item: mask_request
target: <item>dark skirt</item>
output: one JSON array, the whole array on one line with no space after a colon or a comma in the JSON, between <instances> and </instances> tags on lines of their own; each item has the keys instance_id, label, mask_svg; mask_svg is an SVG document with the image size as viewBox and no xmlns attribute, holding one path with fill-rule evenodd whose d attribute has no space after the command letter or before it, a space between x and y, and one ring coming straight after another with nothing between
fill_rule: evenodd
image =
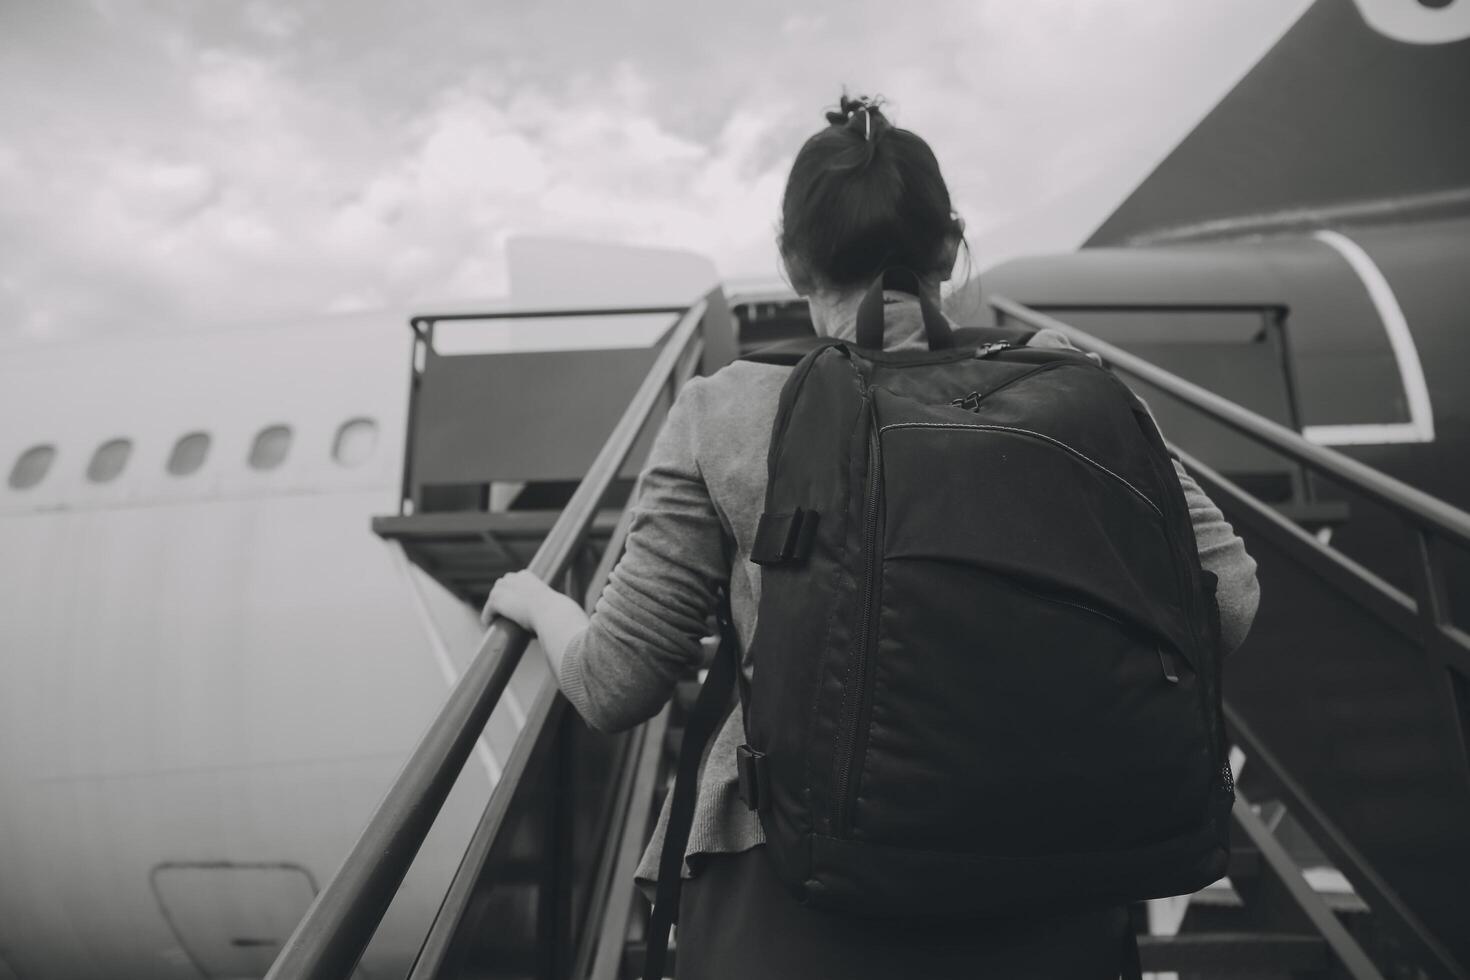
<instances>
[{"instance_id":1,"label":"dark skirt","mask_svg":"<svg viewBox=\"0 0 1470 980\"><path fill-rule=\"evenodd\" d=\"M840 916L800 905L777 880L761 846L741 853L713 855L701 859L699 875L683 883L677 935L677 980L759 980L897 978L1044 978L1052 980L1110 980L1119 976L1123 944L1129 924L1126 907L1092 907L1039 917L897 923Z\"/></svg>"}]
</instances>

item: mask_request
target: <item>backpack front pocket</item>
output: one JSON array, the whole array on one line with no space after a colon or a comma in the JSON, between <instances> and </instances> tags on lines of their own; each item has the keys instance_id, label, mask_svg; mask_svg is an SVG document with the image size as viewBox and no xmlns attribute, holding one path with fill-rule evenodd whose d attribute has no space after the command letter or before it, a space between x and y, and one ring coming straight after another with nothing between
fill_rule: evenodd
<instances>
[{"instance_id":1,"label":"backpack front pocket","mask_svg":"<svg viewBox=\"0 0 1470 980\"><path fill-rule=\"evenodd\" d=\"M1200 679L1189 666L1187 623L1174 597L1178 583L1161 515L1144 490L1076 449L1042 433L981 423L905 420L880 412L873 457L876 523L866 647L853 650L843 716L852 734L833 784L842 817L833 827L851 839L961 852L984 846L1018 854L1043 854L1157 841L1197 823L1209 799L1210 744Z\"/></svg>"}]
</instances>

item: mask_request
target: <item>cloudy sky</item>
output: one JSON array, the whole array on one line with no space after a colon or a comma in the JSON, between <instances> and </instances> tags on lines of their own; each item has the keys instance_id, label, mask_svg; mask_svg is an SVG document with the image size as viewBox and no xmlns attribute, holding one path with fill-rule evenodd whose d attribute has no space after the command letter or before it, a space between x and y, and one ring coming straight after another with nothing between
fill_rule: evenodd
<instances>
[{"instance_id":1,"label":"cloudy sky","mask_svg":"<svg viewBox=\"0 0 1470 980\"><path fill-rule=\"evenodd\" d=\"M505 240L521 232L683 247L711 256L726 277L774 277L776 204L794 152L843 89L884 94L895 119L933 144L970 231L978 268L1017 252L1074 247L1308 5L1308 0L986 0L926 3L645 0L433 0L317 0L313 2L165 0L0 0L0 345L214 326L327 312L406 308L495 296L506 291Z\"/></svg>"}]
</instances>

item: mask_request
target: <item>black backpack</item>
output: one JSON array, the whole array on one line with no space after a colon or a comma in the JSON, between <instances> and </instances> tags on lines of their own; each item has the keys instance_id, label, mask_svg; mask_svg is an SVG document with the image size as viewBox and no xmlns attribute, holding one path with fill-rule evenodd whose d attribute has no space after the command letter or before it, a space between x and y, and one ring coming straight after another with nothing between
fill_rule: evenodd
<instances>
[{"instance_id":1,"label":"black backpack","mask_svg":"<svg viewBox=\"0 0 1470 980\"><path fill-rule=\"evenodd\" d=\"M1147 411L1120 380L1076 350L1028 348L1022 331L951 330L937 308L921 300L930 351L882 352L882 287L918 287L912 274L893 269L872 286L858 311L856 344L819 338L750 358L796 365L782 392L770 442L767 495L751 558L763 567L761 597L752 648L753 680L740 696L748 742L739 752L742 799L759 815L776 874L805 903L855 914L890 917L972 917L1082 904L1114 904L1195 891L1225 874L1233 788L1222 721L1215 577L1201 568L1185 499L1162 438ZM721 648L686 732L650 933L651 949L666 940L692 809L700 747L728 706L739 653L724 609Z\"/></svg>"}]
</instances>

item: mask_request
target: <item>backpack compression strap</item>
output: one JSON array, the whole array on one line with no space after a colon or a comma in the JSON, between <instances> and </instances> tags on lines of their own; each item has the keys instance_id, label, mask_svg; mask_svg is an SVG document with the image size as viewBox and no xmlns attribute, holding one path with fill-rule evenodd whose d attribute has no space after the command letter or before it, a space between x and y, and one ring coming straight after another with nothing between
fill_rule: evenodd
<instances>
[{"instance_id":1,"label":"backpack compression strap","mask_svg":"<svg viewBox=\"0 0 1470 980\"><path fill-rule=\"evenodd\" d=\"M699 767L704 748L725 716L739 672L739 648L731 617L727 592L722 592L717 613L720 635L717 652L686 723L678 758L669 816L661 851L655 899L648 927L644 971L644 980L663 980L670 929L677 916L681 889L684 857L693 820L698 784Z\"/></svg>"},{"instance_id":2,"label":"backpack compression strap","mask_svg":"<svg viewBox=\"0 0 1470 980\"><path fill-rule=\"evenodd\" d=\"M1035 329L1020 327L975 327L959 327L953 331L955 347L980 347L988 344L1007 343L1013 346L1026 346L1037 332Z\"/></svg>"}]
</instances>

